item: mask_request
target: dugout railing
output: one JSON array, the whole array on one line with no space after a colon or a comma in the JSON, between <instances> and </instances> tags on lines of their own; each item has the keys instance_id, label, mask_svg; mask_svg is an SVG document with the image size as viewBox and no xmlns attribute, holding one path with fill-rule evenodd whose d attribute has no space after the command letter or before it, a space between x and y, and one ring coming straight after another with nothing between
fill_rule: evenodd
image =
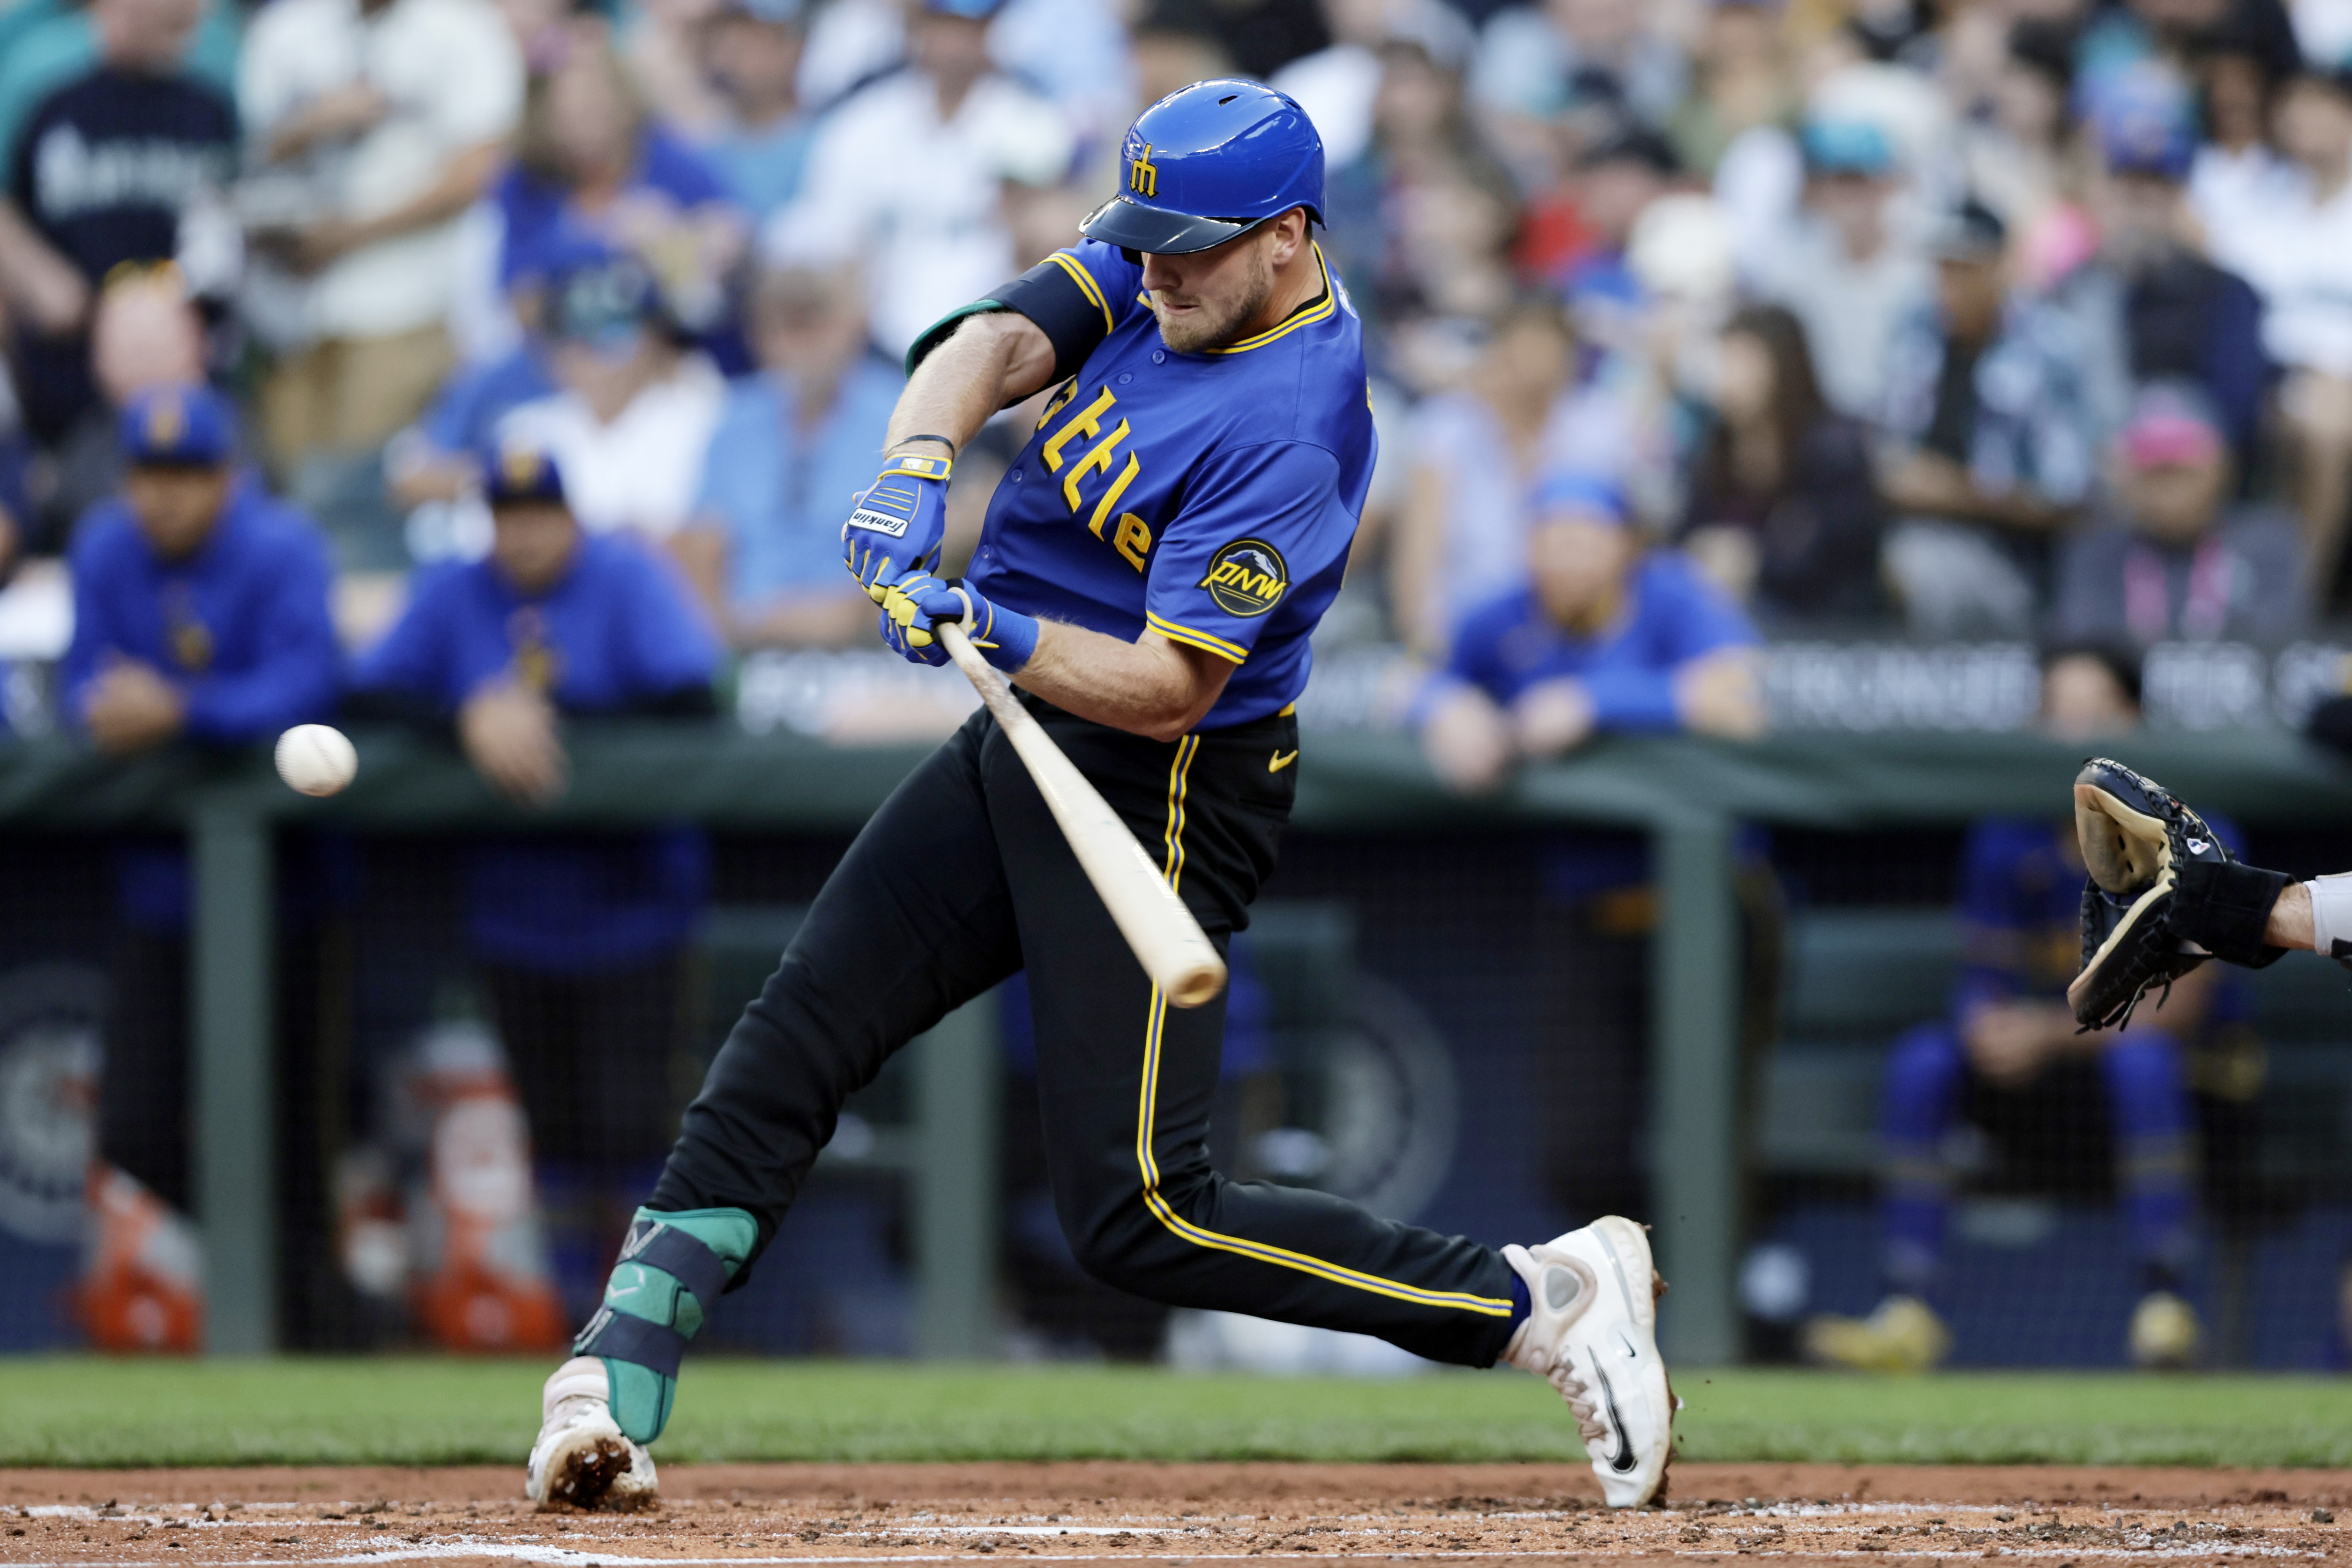
<instances>
[{"instance_id":1,"label":"dugout railing","mask_svg":"<svg viewBox=\"0 0 2352 1568\"><path fill-rule=\"evenodd\" d=\"M315 802L284 789L261 757L175 753L120 764L57 740L0 747L0 829L21 831L184 830L194 872L189 986L195 1206L205 1254L213 1353L250 1354L275 1349L276 1204L270 1139L257 1134L252 1108L268 1102L274 952L273 862L279 828L436 832L529 828L619 828L686 820L717 830L842 833L855 830L922 753L912 747L836 748L795 737L645 723L575 733L570 789L554 806L528 811L497 799L448 748L405 734L360 732L361 777L342 797ZM1660 908L1650 967L1649 1187L1663 1269L1675 1284L1663 1321L1670 1354L1685 1364L1731 1361L1739 1350L1739 929L1735 842L1743 821L1836 831L1954 825L1990 812L2061 814L2081 751L2027 734L1789 734L1748 746L1679 739L1613 739L1523 775L1494 798L1466 800L1441 789L1405 737L1340 731L1311 736L1299 785L1297 831L1360 835L1576 822L1647 832ZM985 1347L991 1288L992 1028L973 1008L939 1030L916 1055L913 1132L902 1156L911 1177L919 1350L969 1356ZM2282 729L2215 734L2144 733L2113 748L2195 801L2257 829L2352 825L2352 770Z\"/></svg>"}]
</instances>

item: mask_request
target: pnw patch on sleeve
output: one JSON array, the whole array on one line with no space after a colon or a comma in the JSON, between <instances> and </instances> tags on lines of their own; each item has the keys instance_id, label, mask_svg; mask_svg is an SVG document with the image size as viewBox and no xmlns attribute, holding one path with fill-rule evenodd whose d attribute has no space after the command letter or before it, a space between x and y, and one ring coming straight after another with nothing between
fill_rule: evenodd
<instances>
[{"instance_id":1,"label":"pnw patch on sleeve","mask_svg":"<svg viewBox=\"0 0 2352 1568\"><path fill-rule=\"evenodd\" d=\"M1276 606L1290 585L1288 569L1280 553L1271 545L1255 538L1242 538L1221 547L1213 557L1209 570L1200 585L1225 613L1244 619L1265 615Z\"/></svg>"}]
</instances>

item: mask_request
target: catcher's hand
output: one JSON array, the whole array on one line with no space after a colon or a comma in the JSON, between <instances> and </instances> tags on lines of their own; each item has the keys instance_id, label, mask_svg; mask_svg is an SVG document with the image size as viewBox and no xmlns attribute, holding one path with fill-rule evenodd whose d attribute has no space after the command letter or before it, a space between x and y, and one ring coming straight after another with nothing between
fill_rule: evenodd
<instances>
[{"instance_id":1,"label":"catcher's hand","mask_svg":"<svg viewBox=\"0 0 2352 1568\"><path fill-rule=\"evenodd\" d=\"M2261 940L2269 909L2287 877L2240 863L2196 812L2159 785L2111 758L2087 759L2074 786L2077 836L2089 876L2081 902L2082 970L2066 993L2076 1019L2085 1030L2124 1026L2147 988L2169 984L2212 956L2254 967L2273 961L2282 952Z\"/></svg>"}]
</instances>

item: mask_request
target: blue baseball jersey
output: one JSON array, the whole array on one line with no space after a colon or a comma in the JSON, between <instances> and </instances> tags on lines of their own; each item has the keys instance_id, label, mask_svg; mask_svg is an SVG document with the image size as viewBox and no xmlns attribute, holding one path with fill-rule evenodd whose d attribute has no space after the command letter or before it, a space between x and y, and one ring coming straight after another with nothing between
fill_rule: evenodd
<instances>
[{"instance_id":1,"label":"blue baseball jersey","mask_svg":"<svg viewBox=\"0 0 2352 1568\"><path fill-rule=\"evenodd\" d=\"M454 710L485 683L505 674L546 692L558 707L569 713L622 709L639 700L712 682L719 658L719 643L671 568L624 536L583 535L570 569L546 591L527 596L512 589L489 559L448 565L420 573L409 607L393 631L361 662L356 685L424 696Z\"/></svg>"},{"instance_id":2,"label":"blue baseball jersey","mask_svg":"<svg viewBox=\"0 0 2352 1568\"><path fill-rule=\"evenodd\" d=\"M987 597L1018 611L1134 641L1148 628L1237 666L1202 727L1225 727L1277 713L1300 696L1311 668L1308 638L1339 586L1377 453L1360 321L1341 283L1317 250L1318 295L1273 328L1219 350L1190 354L1167 348L1141 288L1141 267L1113 246L1087 241L1050 257L992 301L1035 319L1054 341L1064 382L992 498L969 577Z\"/></svg>"},{"instance_id":3,"label":"blue baseball jersey","mask_svg":"<svg viewBox=\"0 0 2352 1568\"><path fill-rule=\"evenodd\" d=\"M712 682L720 647L670 567L623 536L583 536L568 571L542 594L519 594L488 560L446 566L421 574L407 612L356 672L360 689L398 691L454 711L483 684L503 677L542 690L568 714L613 713ZM685 941L708 896L709 849L699 831L677 827L628 835L541 834L482 840L469 852L466 879L467 928L476 949L491 959L540 972L582 973L658 957Z\"/></svg>"},{"instance_id":4,"label":"blue baseball jersey","mask_svg":"<svg viewBox=\"0 0 2352 1568\"><path fill-rule=\"evenodd\" d=\"M1580 680L1591 696L1599 727L1616 732L1672 732L1682 726L1672 688L1675 670L1683 664L1725 648L1752 645L1759 639L1743 612L1677 552L1657 551L1644 556L1628 575L1624 605L1599 634L1582 636L1560 626L1546 612L1532 586L1517 589L1468 612L1457 630L1447 673L1453 679L1477 686L1500 704L1510 704L1531 686L1563 676Z\"/></svg>"},{"instance_id":5,"label":"blue baseball jersey","mask_svg":"<svg viewBox=\"0 0 2352 1568\"><path fill-rule=\"evenodd\" d=\"M62 668L63 706L75 726L82 722L92 682L110 660L126 657L149 664L179 690L185 703L185 732L192 739L221 745L268 740L290 725L329 717L336 701L342 658L329 609L331 566L323 540L302 516L241 477L205 542L186 559L168 561L155 553L121 498L94 507L79 527L70 553L76 626Z\"/></svg>"},{"instance_id":6,"label":"blue baseball jersey","mask_svg":"<svg viewBox=\"0 0 2352 1568\"><path fill-rule=\"evenodd\" d=\"M1955 990L1953 1014L1957 1019L1980 1003L2019 1000L2062 1001L2081 964L2080 902L2085 873L2074 852L2074 826L2033 819L1994 818L1979 821L1969 831L1963 854L1959 906L1963 942L1962 965ZM2220 984L2207 1019L2208 1029L2246 1018L2249 1001L2238 976L2228 973ZM2207 815L2216 835L2236 853L2243 841L2236 827L2225 819ZM2163 1012L2148 1010L2135 1016L2139 1027L2165 1025Z\"/></svg>"},{"instance_id":7,"label":"blue baseball jersey","mask_svg":"<svg viewBox=\"0 0 2352 1568\"><path fill-rule=\"evenodd\" d=\"M110 663L127 658L149 664L175 687L184 697L186 737L201 743L233 745L265 741L295 724L329 718L335 705L342 659L328 605L331 570L324 542L300 514L268 497L256 482L240 478L205 544L182 560L157 556L120 497L100 502L81 519L70 549L75 615L73 638L59 672L63 710L74 727L83 725L93 682ZM139 928L174 936L185 929L189 893L186 856L180 841L131 837L117 848L116 871L122 915Z\"/></svg>"}]
</instances>

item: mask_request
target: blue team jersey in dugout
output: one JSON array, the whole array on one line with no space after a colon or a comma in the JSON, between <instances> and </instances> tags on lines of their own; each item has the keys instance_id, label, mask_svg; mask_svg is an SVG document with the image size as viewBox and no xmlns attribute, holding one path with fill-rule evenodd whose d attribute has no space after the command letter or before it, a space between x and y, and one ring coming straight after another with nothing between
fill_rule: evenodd
<instances>
[{"instance_id":1,"label":"blue team jersey in dugout","mask_svg":"<svg viewBox=\"0 0 2352 1568\"><path fill-rule=\"evenodd\" d=\"M382 643L360 663L355 684L362 690L405 693L453 712L486 683L504 679L541 689L559 708L570 714L625 713L639 704L711 683L722 653L669 565L625 536L585 536L563 577L541 594L518 593L488 559L420 571L408 609ZM466 872L467 931L476 950L489 960L541 973L586 974L624 965L666 961L686 939L708 896L709 848L698 830L680 826L632 834L535 834L482 838L470 845Z\"/></svg>"},{"instance_id":2,"label":"blue team jersey in dugout","mask_svg":"<svg viewBox=\"0 0 2352 1568\"><path fill-rule=\"evenodd\" d=\"M988 597L1018 611L1133 641L1146 629L1229 660L1237 666L1202 728L1225 727L1277 713L1300 696L1310 671L1309 636L1339 588L1377 455L1359 318L1318 248L1320 293L1276 326L1225 348L1195 354L1168 350L1141 290L1141 267L1113 246L1089 241L1054 256L1006 291L1005 305L1025 315L1082 319L1090 342L992 497L969 578ZM1069 332L1040 319L1070 370Z\"/></svg>"}]
</instances>

